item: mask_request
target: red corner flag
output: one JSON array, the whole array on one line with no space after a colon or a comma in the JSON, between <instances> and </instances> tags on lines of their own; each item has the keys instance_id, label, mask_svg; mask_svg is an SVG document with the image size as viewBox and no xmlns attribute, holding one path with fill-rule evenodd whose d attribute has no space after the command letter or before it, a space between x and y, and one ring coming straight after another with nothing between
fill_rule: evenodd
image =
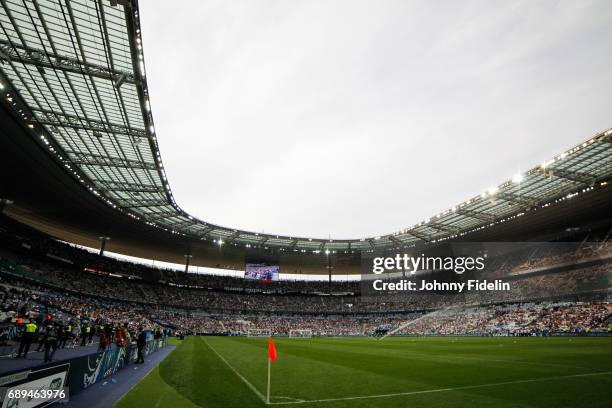
<instances>
[{"instance_id":1,"label":"red corner flag","mask_svg":"<svg viewBox=\"0 0 612 408\"><path fill-rule=\"evenodd\" d=\"M268 357L271 362L275 362L277 358L277 354L274 343L271 337L270 336L268 343Z\"/></svg>"},{"instance_id":2,"label":"red corner flag","mask_svg":"<svg viewBox=\"0 0 612 408\"><path fill-rule=\"evenodd\" d=\"M266 404L270 404L270 398L271 378L271 363L276 361L277 357L277 353L275 347L272 337L270 337L268 343L268 380L267 385Z\"/></svg>"}]
</instances>

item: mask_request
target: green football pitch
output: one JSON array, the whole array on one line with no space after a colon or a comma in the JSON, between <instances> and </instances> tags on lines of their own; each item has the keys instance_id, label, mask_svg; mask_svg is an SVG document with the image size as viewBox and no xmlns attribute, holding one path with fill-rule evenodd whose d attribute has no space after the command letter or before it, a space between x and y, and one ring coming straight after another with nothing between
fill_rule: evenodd
<instances>
[{"instance_id":1,"label":"green football pitch","mask_svg":"<svg viewBox=\"0 0 612 408\"><path fill-rule=\"evenodd\" d=\"M282 407L484 407L612 407L612 338L439 338L390 338L380 341L369 338L275 339L278 358L271 370L271 405ZM157 367L117 403L116 407L265 407L267 375L267 339L232 337L188 337Z\"/></svg>"}]
</instances>

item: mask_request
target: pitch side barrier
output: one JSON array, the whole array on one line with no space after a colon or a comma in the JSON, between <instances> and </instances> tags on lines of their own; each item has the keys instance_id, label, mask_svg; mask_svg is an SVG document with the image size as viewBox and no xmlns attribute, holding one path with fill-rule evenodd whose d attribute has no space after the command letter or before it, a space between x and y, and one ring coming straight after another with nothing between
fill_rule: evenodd
<instances>
[{"instance_id":1,"label":"pitch side barrier","mask_svg":"<svg viewBox=\"0 0 612 408\"><path fill-rule=\"evenodd\" d=\"M22 406L26 399L5 401L11 390L34 389L40 391L50 390L54 391L64 389L68 397L79 393L91 386L107 378L136 361L137 357L137 344L131 344L123 348L114 348L104 351L35 367L13 371L0 375L1 407L12 406ZM167 345L167 338L162 339L154 339L147 341L144 352L145 357L159 350ZM47 399L38 403L34 401L27 402L25 406L33 408L47 406L54 402L66 399L58 397L54 399Z\"/></svg>"}]
</instances>

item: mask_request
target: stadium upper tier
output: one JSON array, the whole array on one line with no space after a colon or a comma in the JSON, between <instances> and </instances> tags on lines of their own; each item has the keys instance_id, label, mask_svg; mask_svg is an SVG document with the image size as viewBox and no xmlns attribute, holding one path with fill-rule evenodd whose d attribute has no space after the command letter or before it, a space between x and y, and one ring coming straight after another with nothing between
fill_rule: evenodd
<instances>
[{"instance_id":1,"label":"stadium upper tier","mask_svg":"<svg viewBox=\"0 0 612 408\"><path fill-rule=\"evenodd\" d=\"M536 167L409 228L383 236L347 240L304 238L256 233L218 226L198 219L186 213L176 204L167 180L158 147L147 83L137 0L86 1L48 0L29 1L2 0L0 10L0 89L3 103L23 125L25 130L72 177L109 206L153 227L182 236L221 244L299 252L319 253L373 250L380 248L409 246L421 242L436 242L460 236L519 216L605 184L612 173L612 130L601 133Z\"/></svg>"}]
</instances>

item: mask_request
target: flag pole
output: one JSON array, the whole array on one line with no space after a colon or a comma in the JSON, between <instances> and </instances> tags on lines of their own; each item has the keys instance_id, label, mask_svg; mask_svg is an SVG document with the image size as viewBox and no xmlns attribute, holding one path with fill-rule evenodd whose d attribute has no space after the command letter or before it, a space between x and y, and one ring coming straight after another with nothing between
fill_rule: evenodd
<instances>
[{"instance_id":1,"label":"flag pole","mask_svg":"<svg viewBox=\"0 0 612 408\"><path fill-rule=\"evenodd\" d=\"M268 374L267 391L266 404L270 404L270 389L271 371L271 360L272 359L268 358Z\"/></svg>"}]
</instances>

